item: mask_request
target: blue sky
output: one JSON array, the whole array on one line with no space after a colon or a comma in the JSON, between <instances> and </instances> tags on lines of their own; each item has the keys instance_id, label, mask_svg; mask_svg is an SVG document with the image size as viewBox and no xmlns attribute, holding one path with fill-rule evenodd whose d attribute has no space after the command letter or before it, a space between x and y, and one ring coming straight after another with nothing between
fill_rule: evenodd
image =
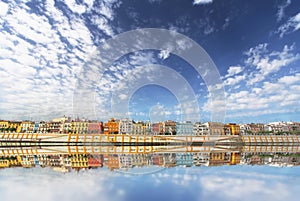
<instances>
[{"instance_id":1,"label":"blue sky","mask_svg":"<svg viewBox=\"0 0 300 201\"><path fill-rule=\"evenodd\" d=\"M86 0L77 1L73 0L60 1L48 0L42 2L36 1L1 1L0 2L0 47L1 51L0 60L0 119L17 119L48 120L54 117L65 115L76 116L74 97L78 89L78 83L89 61L102 58L94 58L104 42L115 37L124 32L144 28L154 28L165 29L182 34L201 46L207 53L218 71L224 91L224 97L221 102L212 100L212 90L202 75L195 71L195 67L172 52L173 48L144 50L127 53L97 74L97 80L93 89L94 93L81 99L82 103L86 99L92 100L93 119L106 120L112 116L129 117L138 120L181 120L182 113L196 115L190 120L210 121L214 112L218 112L215 108L225 103L226 114L224 118L225 122L238 122L299 121L300 75L300 46L299 42L300 16L300 1L281 1L224 1L220 0L168 1L161 0L133 1L106 0L102 1ZM142 73L154 77L158 74L156 81L146 86L142 85L131 94L126 94L124 89ZM164 66L177 73L184 82L179 87L166 70L159 70L155 67L148 67L152 64ZM184 87L192 89L193 95L189 100L190 109L183 108L183 92ZM118 100L128 100L126 113L117 114ZM84 77L86 84L93 74L91 71L89 76ZM157 80L167 80L167 84ZM176 86L176 91L168 86ZM178 43L181 47L187 45Z\"/></svg>"}]
</instances>

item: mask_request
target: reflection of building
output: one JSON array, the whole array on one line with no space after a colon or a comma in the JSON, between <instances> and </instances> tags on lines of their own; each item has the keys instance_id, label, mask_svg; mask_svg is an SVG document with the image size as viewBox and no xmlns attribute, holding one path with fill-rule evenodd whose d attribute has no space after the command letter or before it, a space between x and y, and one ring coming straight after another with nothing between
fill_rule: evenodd
<instances>
[{"instance_id":1,"label":"reflection of building","mask_svg":"<svg viewBox=\"0 0 300 201\"><path fill-rule=\"evenodd\" d=\"M233 165L240 164L241 158L241 154L239 153L231 153L231 163L229 164Z\"/></svg>"},{"instance_id":2,"label":"reflection of building","mask_svg":"<svg viewBox=\"0 0 300 201\"><path fill-rule=\"evenodd\" d=\"M152 157L152 163L153 165L162 166L164 165L164 156L161 154L153 154Z\"/></svg>"},{"instance_id":3,"label":"reflection of building","mask_svg":"<svg viewBox=\"0 0 300 201\"><path fill-rule=\"evenodd\" d=\"M6 168L10 166L9 160L5 159L0 159L0 168Z\"/></svg>"},{"instance_id":4,"label":"reflection of building","mask_svg":"<svg viewBox=\"0 0 300 201\"><path fill-rule=\"evenodd\" d=\"M172 167L176 166L176 154L172 153L168 154L164 154L164 167Z\"/></svg>"},{"instance_id":5,"label":"reflection of building","mask_svg":"<svg viewBox=\"0 0 300 201\"><path fill-rule=\"evenodd\" d=\"M229 165L231 162L231 154L227 152L212 152L210 153L209 166Z\"/></svg>"},{"instance_id":6,"label":"reflection of building","mask_svg":"<svg viewBox=\"0 0 300 201\"><path fill-rule=\"evenodd\" d=\"M102 167L103 165L103 155L89 154L88 157L88 166L93 168Z\"/></svg>"},{"instance_id":7,"label":"reflection of building","mask_svg":"<svg viewBox=\"0 0 300 201\"><path fill-rule=\"evenodd\" d=\"M112 171L115 169L119 169L119 156L116 154L108 154L110 155L105 155L104 158L104 162L105 162L107 167Z\"/></svg>"},{"instance_id":8,"label":"reflection of building","mask_svg":"<svg viewBox=\"0 0 300 201\"><path fill-rule=\"evenodd\" d=\"M48 160L49 166L56 167L60 167L61 165L61 159L59 155L50 155Z\"/></svg>"},{"instance_id":9,"label":"reflection of building","mask_svg":"<svg viewBox=\"0 0 300 201\"><path fill-rule=\"evenodd\" d=\"M191 167L193 164L194 158L194 154L192 153L176 153L176 165L178 166L182 166Z\"/></svg>"},{"instance_id":10,"label":"reflection of building","mask_svg":"<svg viewBox=\"0 0 300 201\"><path fill-rule=\"evenodd\" d=\"M193 164L196 166L207 166L209 165L209 161L210 157L208 152L202 152L198 153L194 153L193 158Z\"/></svg>"},{"instance_id":11,"label":"reflection of building","mask_svg":"<svg viewBox=\"0 0 300 201\"><path fill-rule=\"evenodd\" d=\"M72 154L74 155L70 155L69 157L72 169L73 168L87 168L88 166L88 159L86 155L84 154Z\"/></svg>"},{"instance_id":12,"label":"reflection of building","mask_svg":"<svg viewBox=\"0 0 300 201\"><path fill-rule=\"evenodd\" d=\"M129 155L121 154L123 155L119 155L119 167L122 168L126 169L134 167L133 166L133 158L132 156L134 155Z\"/></svg>"},{"instance_id":13,"label":"reflection of building","mask_svg":"<svg viewBox=\"0 0 300 201\"><path fill-rule=\"evenodd\" d=\"M20 161L20 162L22 166L23 167L28 168L35 167L34 156L30 155L26 156L21 156L20 158L20 155L18 160Z\"/></svg>"},{"instance_id":14,"label":"reflection of building","mask_svg":"<svg viewBox=\"0 0 300 201\"><path fill-rule=\"evenodd\" d=\"M133 165L137 167L147 166L149 164L148 157L146 154L135 154L137 155L132 155L133 161Z\"/></svg>"}]
</instances>

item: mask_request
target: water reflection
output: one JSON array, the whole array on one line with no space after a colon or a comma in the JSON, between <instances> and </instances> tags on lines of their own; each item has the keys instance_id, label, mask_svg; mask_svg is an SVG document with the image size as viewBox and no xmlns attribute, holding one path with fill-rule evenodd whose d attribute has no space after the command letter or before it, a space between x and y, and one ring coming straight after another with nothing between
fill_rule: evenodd
<instances>
[{"instance_id":1,"label":"water reflection","mask_svg":"<svg viewBox=\"0 0 300 201\"><path fill-rule=\"evenodd\" d=\"M105 167L112 171L136 173L139 174L141 170L147 173L153 169L170 168L178 166L187 168L201 166L243 165L264 165L282 167L291 167L300 165L300 161L299 146L259 146L234 146L236 147L228 146L219 147L205 146L155 146L155 149L152 147L142 146L143 150L154 150L152 153L142 153L138 152L141 146L128 146L124 147L116 146L50 146L46 147L34 146L12 147L1 147L0 164L0 168L10 168L19 167L28 168L39 167L43 168L48 167L54 171L65 172L77 171L101 168ZM118 150L124 150L120 154ZM135 150L133 153L131 149Z\"/></svg>"},{"instance_id":2,"label":"water reflection","mask_svg":"<svg viewBox=\"0 0 300 201\"><path fill-rule=\"evenodd\" d=\"M0 186L1 200L89 200L218 200L298 200L300 183L300 161L299 146L222 146L204 146L186 147L170 146L144 147L144 150L152 150L152 153L126 152L115 154L119 149L126 151L129 147L111 146L44 146L26 146L22 147L1 147L0 152ZM138 146L133 150L139 150Z\"/></svg>"}]
</instances>

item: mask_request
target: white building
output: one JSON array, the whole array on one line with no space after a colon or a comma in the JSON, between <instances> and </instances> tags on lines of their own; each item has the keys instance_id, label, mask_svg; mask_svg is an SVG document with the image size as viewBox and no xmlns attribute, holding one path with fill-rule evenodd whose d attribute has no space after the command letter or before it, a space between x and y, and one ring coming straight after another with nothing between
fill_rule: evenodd
<instances>
[{"instance_id":1,"label":"white building","mask_svg":"<svg viewBox=\"0 0 300 201\"><path fill-rule=\"evenodd\" d=\"M199 136L204 135L209 135L209 129L208 124L204 124L199 122L195 122L197 123L194 123L193 128L193 135Z\"/></svg>"},{"instance_id":2,"label":"white building","mask_svg":"<svg viewBox=\"0 0 300 201\"><path fill-rule=\"evenodd\" d=\"M129 118L125 118L125 119L120 120L119 125L119 133L122 134L132 134L133 132L133 121L128 119Z\"/></svg>"}]
</instances>

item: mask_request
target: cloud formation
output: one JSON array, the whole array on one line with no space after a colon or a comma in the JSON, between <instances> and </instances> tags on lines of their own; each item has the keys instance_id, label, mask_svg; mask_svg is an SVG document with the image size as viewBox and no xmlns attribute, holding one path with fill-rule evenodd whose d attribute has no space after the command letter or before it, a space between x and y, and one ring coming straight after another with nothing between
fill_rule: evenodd
<instances>
[{"instance_id":1,"label":"cloud formation","mask_svg":"<svg viewBox=\"0 0 300 201\"><path fill-rule=\"evenodd\" d=\"M281 38L285 35L299 30L300 28L300 13L299 13L294 16L290 18L289 19L289 20L278 28L277 32Z\"/></svg>"},{"instance_id":2,"label":"cloud formation","mask_svg":"<svg viewBox=\"0 0 300 201\"><path fill-rule=\"evenodd\" d=\"M48 119L60 115L72 115L72 98L77 76L84 64L88 59L90 55L96 48L94 36L82 15L84 13L89 15L92 19L98 17L93 22L103 34L103 36L112 36L114 33L114 28L107 24L114 19L113 7L118 1L103 1L98 5L94 5L94 1L88 0L79 3L76 1L64 1L64 6L60 6L52 0L48 0L38 5L20 2L20 3L13 2L7 3L1 2L0 25L0 45L2 54L0 56L0 73L2 77L0 85L3 90L0 93L3 98L0 108L2 119Z\"/></svg>"}]
</instances>

